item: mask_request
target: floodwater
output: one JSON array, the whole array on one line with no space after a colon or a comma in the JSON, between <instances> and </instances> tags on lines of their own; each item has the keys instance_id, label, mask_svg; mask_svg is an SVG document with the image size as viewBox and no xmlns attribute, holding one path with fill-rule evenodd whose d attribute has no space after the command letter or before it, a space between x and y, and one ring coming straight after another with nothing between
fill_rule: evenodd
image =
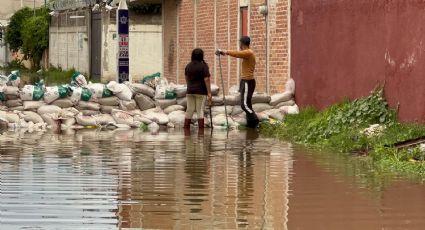
<instances>
[{"instance_id":1,"label":"floodwater","mask_svg":"<svg viewBox=\"0 0 425 230\"><path fill-rule=\"evenodd\" d=\"M0 136L0 229L214 229L338 229L425 229L425 185L400 178L381 178L362 170L345 157L333 154L314 153L287 143L260 137L255 132L239 131L225 132L216 130L211 135L207 130L203 137L195 133L186 138L181 130L153 134L134 130L99 131L95 130L66 131L62 134L7 132Z\"/></svg>"}]
</instances>

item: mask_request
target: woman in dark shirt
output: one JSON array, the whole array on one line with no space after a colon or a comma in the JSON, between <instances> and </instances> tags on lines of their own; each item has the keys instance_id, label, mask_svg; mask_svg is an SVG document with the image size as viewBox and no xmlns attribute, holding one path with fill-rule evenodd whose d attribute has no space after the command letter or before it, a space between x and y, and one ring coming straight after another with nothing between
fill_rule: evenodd
<instances>
[{"instance_id":1,"label":"woman in dark shirt","mask_svg":"<svg viewBox=\"0 0 425 230\"><path fill-rule=\"evenodd\" d=\"M184 128L189 130L192 117L196 110L198 121L198 125L199 129L204 129L204 112L206 97L210 105L212 100L211 94L210 79L209 67L204 60L204 53L202 49L197 48L193 50L192 54L191 61L185 68L185 72L187 87L187 109L186 111Z\"/></svg>"}]
</instances>

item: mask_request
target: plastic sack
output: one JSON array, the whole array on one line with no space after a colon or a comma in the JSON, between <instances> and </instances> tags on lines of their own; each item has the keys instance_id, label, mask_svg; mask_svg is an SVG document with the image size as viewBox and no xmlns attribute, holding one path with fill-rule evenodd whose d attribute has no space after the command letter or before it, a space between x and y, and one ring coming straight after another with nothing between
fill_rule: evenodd
<instances>
[{"instance_id":1,"label":"plastic sack","mask_svg":"<svg viewBox=\"0 0 425 230\"><path fill-rule=\"evenodd\" d=\"M134 94L143 94L152 98L154 98L155 94L155 90L152 88L144 84L136 83L124 82L124 84L125 84L131 89Z\"/></svg>"},{"instance_id":2,"label":"plastic sack","mask_svg":"<svg viewBox=\"0 0 425 230\"><path fill-rule=\"evenodd\" d=\"M174 111L168 114L169 123L170 121L174 126L181 127L184 125L185 117L185 112L183 111Z\"/></svg>"},{"instance_id":3,"label":"plastic sack","mask_svg":"<svg viewBox=\"0 0 425 230\"><path fill-rule=\"evenodd\" d=\"M155 73L154 74L143 77L142 81L141 82L141 83L146 85L154 89L156 88L157 81L161 76L159 72Z\"/></svg>"},{"instance_id":4,"label":"plastic sack","mask_svg":"<svg viewBox=\"0 0 425 230\"><path fill-rule=\"evenodd\" d=\"M112 93L120 99L123 100L130 101L132 98L133 94L131 90L128 86L124 84L120 84L114 81L110 81L106 86Z\"/></svg>"},{"instance_id":5,"label":"plastic sack","mask_svg":"<svg viewBox=\"0 0 425 230\"><path fill-rule=\"evenodd\" d=\"M285 85L285 92L288 92L292 94L295 94L295 80L294 82L293 78L289 78L291 79L288 79Z\"/></svg>"},{"instance_id":6,"label":"plastic sack","mask_svg":"<svg viewBox=\"0 0 425 230\"><path fill-rule=\"evenodd\" d=\"M155 102L156 106L161 107L159 108L164 109L170 106L175 105L177 104L177 100L175 99L157 99Z\"/></svg>"},{"instance_id":7,"label":"plastic sack","mask_svg":"<svg viewBox=\"0 0 425 230\"><path fill-rule=\"evenodd\" d=\"M137 121L135 121L133 117L130 113L120 110L113 110L111 113L112 116L116 122L115 123L128 125L132 127L139 127L141 124L141 122Z\"/></svg>"},{"instance_id":8,"label":"plastic sack","mask_svg":"<svg viewBox=\"0 0 425 230\"><path fill-rule=\"evenodd\" d=\"M185 85L177 85L174 87L174 91L175 93L177 98L181 98L186 96L187 92L187 86Z\"/></svg>"},{"instance_id":9,"label":"plastic sack","mask_svg":"<svg viewBox=\"0 0 425 230\"><path fill-rule=\"evenodd\" d=\"M150 120L160 125L165 125L169 122L169 118L168 118L167 114L163 113L160 108L153 108L155 109L150 109L146 111L144 111L143 115Z\"/></svg>"},{"instance_id":10,"label":"plastic sack","mask_svg":"<svg viewBox=\"0 0 425 230\"><path fill-rule=\"evenodd\" d=\"M284 115L279 109L270 109L272 110L268 110L264 111L265 115L266 113L270 118L281 121L282 119L283 121Z\"/></svg>"},{"instance_id":11,"label":"plastic sack","mask_svg":"<svg viewBox=\"0 0 425 230\"><path fill-rule=\"evenodd\" d=\"M80 111L84 116L88 116L99 115L100 113L100 111L92 110L80 110Z\"/></svg>"},{"instance_id":12,"label":"plastic sack","mask_svg":"<svg viewBox=\"0 0 425 230\"><path fill-rule=\"evenodd\" d=\"M109 106L101 105L100 108L101 113L106 114L111 114L112 110L117 109L119 109L119 106Z\"/></svg>"},{"instance_id":13,"label":"plastic sack","mask_svg":"<svg viewBox=\"0 0 425 230\"><path fill-rule=\"evenodd\" d=\"M35 124L39 123L43 123L44 121L41 116L34 112L30 111L23 111L19 116L27 122L33 122Z\"/></svg>"},{"instance_id":14,"label":"plastic sack","mask_svg":"<svg viewBox=\"0 0 425 230\"><path fill-rule=\"evenodd\" d=\"M135 100L126 101L122 100L120 102L120 106L119 106L121 110L128 111L135 110L137 108L137 104L136 104Z\"/></svg>"},{"instance_id":15,"label":"plastic sack","mask_svg":"<svg viewBox=\"0 0 425 230\"><path fill-rule=\"evenodd\" d=\"M50 104L55 105L61 108L69 108L73 106L74 105L71 100L72 99L66 98L62 99L58 99L56 100L52 103Z\"/></svg>"},{"instance_id":16,"label":"plastic sack","mask_svg":"<svg viewBox=\"0 0 425 230\"><path fill-rule=\"evenodd\" d=\"M73 93L72 91L71 99L72 103L76 104L80 101L89 101L91 98L92 94L90 90L86 88L83 88L79 87L77 88L73 88Z\"/></svg>"},{"instance_id":17,"label":"plastic sack","mask_svg":"<svg viewBox=\"0 0 425 230\"><path fill-rule=\"evenodd\" d=\"M19 70L16 70L12 71L10 75L8 77L8 82L9 82L11 86L18 87L21 81L20 78L20 72Z\"/></svg>"},{"instance_id":18,"label":"plastic sack","mask_svg":"<svg viewBox=\"0 0 425 230\"><path fill-rule=\"evenodd\" d=\"M183 98L181 98L177 99L177 104L183 106L185 109L187 106L187 98L185 97Z\"/></svg>"},{"instance_id":19,"label":"plastic sack","mask_svg":"<svg viewBox=\"0 0 425 230\"><path fill-rule=\"evenodd\" d=\"M139 94L135 96L135 100L140 110L144 111L145 110L152 109L150 108L155 108L155 103L151 98L147 96L142 94Z\"/></svg>"},{"instance_id":20,"label":"plastic sack","mask_svg":"<svg viewBox=\"0 0 425 230\"><path fill-rule=\"evenodd\" d=\"M80 101L78 104L78 108L80 108L82 110L92 110L99 111L100 109L100 104L94 102Z\"/></svg>"},{"instance_id":21,"label":"plastic sack","mask_svg":"<svg viewBox=\"0 0 425 230\"><path fill-rule=\"evenodd\" d=\"M120 102L119 98L115 96L111 96L111 97L102 98L98 100L98 103L104 106L117 106L121 103Z\"/></svg>"},{"instance_id":22,"label":"plastic sack","mask_svg":"<svg viewBox=\"0 0 425 230\"><path fill-rule=\"evenodd\" d=\"M42 106L45 105L44 101L24 101L23 104L24 110L36 110Z\"/></svg>"},{"instance_id":23,"label":"plastic sack","mask_svg":"<svg viewBox=\"0 0 425 230\"><path fill-rule=\"evenodd\" d=\"M5 120L9 123L18 123L20 119L19 115L16 113L12 112L0 111L0 117Z\"/></svg>"},{"instance_id":24,"label":"plastic sack","mask_svg":"<svg viewBox=\"0 0 425 230\"><path fill-rule=\"evenodd\" d=\"M264 93L254 93L252 99L252 104L263 103L268 103L266 104L270 103L271 99L272 98L268 95Z\"/></svg>"},{"instance_id":25,"label":"plastic sack","mask_svg":"<svg viewBox=\"0 0 425 230\"><path fill-rule=\"evenodd\" d=\"M166 79L165 78L161 78L159 82L159 84L157 84L155 94L155 99L175 99L176 97L176 95L173 89L170 88Z\"/></svg>"},{"instance_id":26,"label":"plastic sack","mask_svg":"<svg viewBox=\"0 0 425 230\"><path fill-rule=\"evenodd\" d=\"M293 94L290 92L286 92L277 94L271 96L270 105L275 106L281 103L292 100L293 98Z\"/></svg>"},{"instance_id":27,"label":"plastic sack","mask_svg":"<svg viewBox=\"0 0 425 230\"><path fill-rule=\"evenodd\" d=\"M6 106L10 108L13 107L22 106L23 104L22 100L18 99L14 100L7 100L5 104L6 104Z\"/></svg>"},{"instance_id":28,"label":"plastic sack","mask_svg":"<svg viewBox=\"0 0 425 230\"><path fill-rule=\"evenodd\" d=\"M84 126L97 126L97 121L95 117L93 116L85 116L81 113L76 116L76 120L77 124Z\"/></svg>"},{"instance_id":29,"label":"plastic sack","mask_svg":"<svg viewBox=\"0 0 425 230\"><path fill-rule=\"evenodd\" d=\"M292 106L284 106L280 108L279 107L280 112L282 112L284 114L298 114L299 112L299 108L296 104Z\"/></svg>"},{"instance_id":30,"label":"plastic sack","mask_svg":"<svg viewBox=\"0 0 425 230\"><path fill-rule=\"evenodd\" d=\"M224 104L229 105L240 105L241 98L240 94L232 94L234 95L230 95L226 96L226 99Z\"/></svg>"},{"instance_id":31,"label":"plastic sack","mask_svg":"<svg viewBox=\"0 0 425 230\"><path fill-rule=\"evenodd\" d=\"M65 98L69 96L70 92L69 87L66 85L62 85L60 86L46 87L45 90L44 97L44 101L48 104L49 104L60 98Z\"/></svg>"},{"instance_id":32,"label":"plastic sack","mask_svg":"<svg viewBox=\"0 0 425 230\"><path fill-rule=\"evenodd\" d=\"M115 121L113 117L109 114L100 114L93 117L96 119L96 123L99 125L105 125L113 123L115 123Z\"/></svg>"},{"instance_id":33,"label":"plastic sack","mask_svg":"<svg viewBox=\"0 0 425 230\"><path fill-rule=\"evenodd\" d=\"M183 111L186 109L183 106L179 105L172 105L170 106L169 106L164 109L164 113L169 114L172 112L177 111Z\"/></svg>"},{"instance_id":34,"label":"plastic sack","mask_svg":"<svg viewBox=\"0 0 425 230\"><path fill-rule=\"evenodd\" d=\"M96 100L96 101L101 98L107 98L112 96L113 95L112 91L107 88L104 84L98 83L91 83L86 86L86 88L90 90L92 94L91 100Z\"/></svg>"},{"instance_id":35,"label":"plastic sack","mask_svg":"<svg viewBox=\"0 0 425 230\"><path fill-rule=\"evenodd\" d=\"M6 101L6 95L2 92L0 92L0 102L5 101Z\"/></svg>"},{"instance_id":36,"label":"plastic sack","mask_svg":"<svg viewBox=\"0 0 425 230\"><path fill-rule=\"evenodd\" d=\"M255 104L252 106L254 111L257 112L264 112L262 111L273 109L273 107L268 104L264 103L257 103L259 104Z\"/></svg>"},{"instance_id":37,"label":"plastic sack","mask_svg":"<svg viewBox=\"0 0 425 230\"><path fill-rule=\"evenodd\" d=\"M78 71L76 72L72 75L71 85L74 86L79 87L83 87L87 86L87 81L85 77L79 72Z\"/></svg>"},{"instance_id":38,"label":"plastic sack","mask_svg":"<svg viewBox=\"0 0 425 230\"><path fill-rule=\"evenodd\" d=\"M219 87L215 84L211 84L211 92L212 96L217 96L219 93Z\"/></svg>"},{"instance_id":39,"label":"plastic sack","mask_svg":"<svg viewBox=\"0 0 425 230\"><path fill-rule=\"evenodd\" d=\"M44 98L44 89L45 91L44 83L42 80L35 85L25 85L21 91L20 92L20 98L25 101L38 101Z\"/></svg>"},{"instance_id":40,"label":"plastic sack","mask_svg":"<svg viewBox=\"0 0 425 230\"><path fill-rule=\"evenodd\" d=\"M288 101L282 102L278 104L275 106L273 106L277 109L278 109L284 106L291 106L295 105L295 101L294 100L290 100Z\"/></svg>"},{"instance_id":41,"label":"plastic sack","mask_svg":"<svg viewBox=\"0 0 425 230\"><path fill-rule=\"evenodd\" d=\"M37 109L37 113L40 115L47 114L58 114L58 116L61 112L63 110L59 107L54 105L44 105L42 106Z\"/></svg>"}]
</instances>

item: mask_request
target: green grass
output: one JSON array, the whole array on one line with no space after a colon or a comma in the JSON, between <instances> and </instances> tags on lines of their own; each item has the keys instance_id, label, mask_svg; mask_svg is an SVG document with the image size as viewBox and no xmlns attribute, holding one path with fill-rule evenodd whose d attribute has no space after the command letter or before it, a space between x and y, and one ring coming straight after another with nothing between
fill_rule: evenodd
<instances>
[{"instance_id":1,"label":"green grass","mask_svg":"<svg viewBox=\"0 0 425 230\"><path fill-rule=\"evenodd\" d=\"M425 178L425 154L420 151L418 147L400 150L390 146L398 142L415 138L425 136L425 126L418 124L405 124L397 122L395 111L390 110L381 90L376 90L369 96L353 101L346 100L320 112L312 108L306 108L296 115L288 115L283 122L271 124L263 124L261 128L261 132L266 135L293 142L317 149L326 150L345 153L353 155L359 161L368 168L381 173L400 174L417 177ZM368 136L360 132L373 124L379 124L386 127L384 131L378 135Z\"/></svg>"}]
</instances>

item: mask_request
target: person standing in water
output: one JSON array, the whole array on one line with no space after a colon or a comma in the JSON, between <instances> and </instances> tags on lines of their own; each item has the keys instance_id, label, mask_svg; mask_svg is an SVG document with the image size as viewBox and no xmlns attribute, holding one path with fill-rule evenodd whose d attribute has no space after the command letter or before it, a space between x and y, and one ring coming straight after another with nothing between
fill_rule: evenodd
<instances>
[{"instance_id":1,"label":"person standing in water","mask_svg":"<svg viewBox=\"0 0 425 230\"><path fill-rule=\"evenodd\" d=\"M253 51L250 47L251 40L249 36L244 36L239 39L240 45L240 51L217 50L216 54L225 55L229 55L229 56L242 59L241 72L240 76L241 76L239 91L241 95L241 108L245 111L247 119L247 126L251 128L255 128L259 125L259 120L256 114L253 109L252 104L252 98L256 85L254 74L256 63L256 59L255 55Z\"/></svg>"},{"instance_id":2,"label":"person standing in water","mask_svg":"<svg viewBox=\"0 0 425 230\"><path fill-rule=\"evenodd\" d=\"M187 86L187 110L186 110L184 127L186 130L190 129L191 120L194 113L196 112L198 120L198 125L199 129L204 129L204 112L206 99L208 99L209 106L211 105L212 99L211 91L210 74L208 64L204 60L204 54L203 49L197 48L192 51L191 62L186 66L185 71L185 75Z\"/></svg>"}]
</instances>

